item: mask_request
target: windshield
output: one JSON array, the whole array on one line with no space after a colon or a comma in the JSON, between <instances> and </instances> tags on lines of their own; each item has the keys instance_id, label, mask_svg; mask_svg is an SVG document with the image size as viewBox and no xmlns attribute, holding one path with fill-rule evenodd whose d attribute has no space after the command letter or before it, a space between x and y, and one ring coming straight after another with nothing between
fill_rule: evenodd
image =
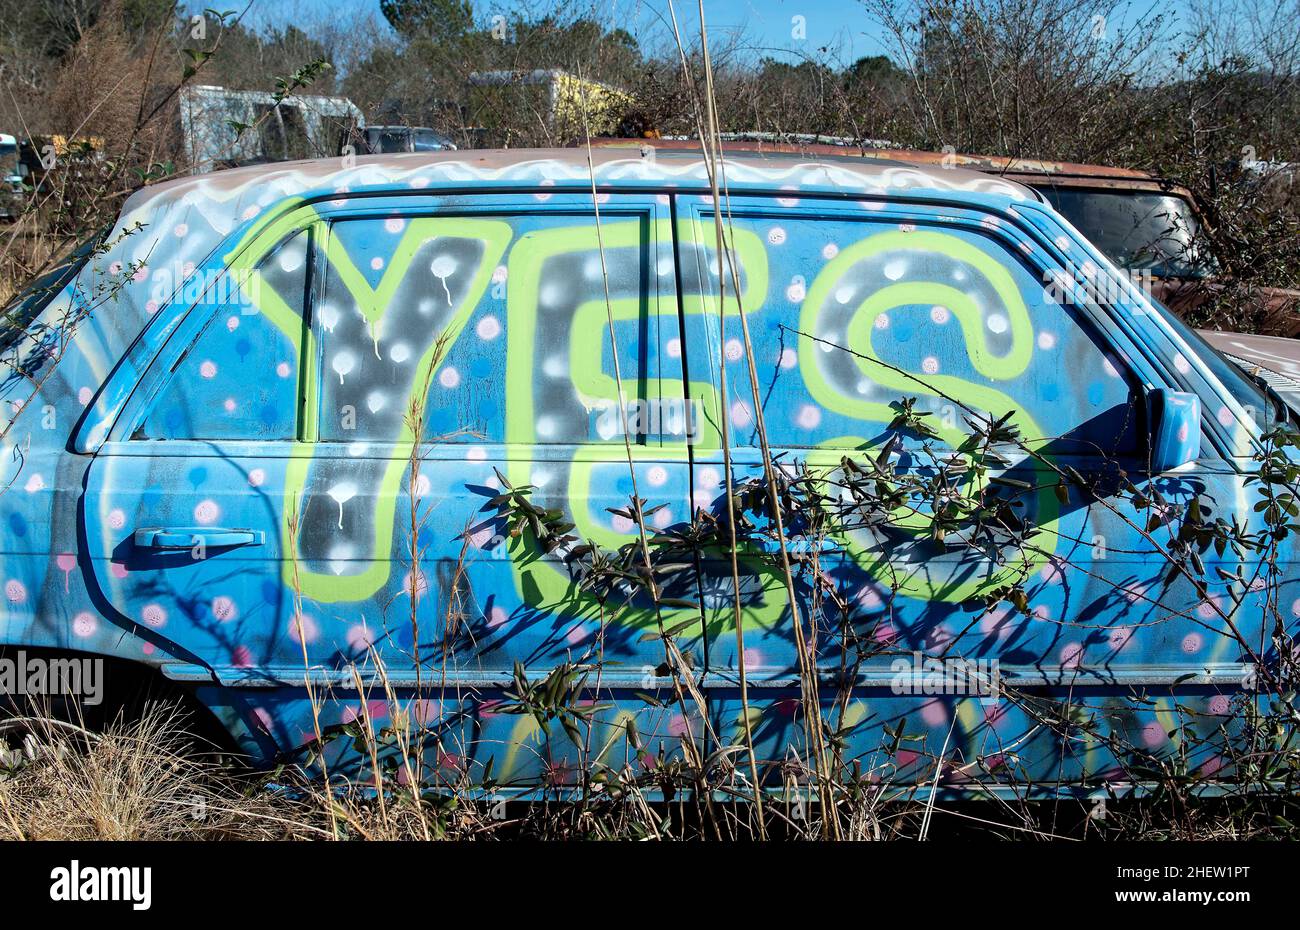
<instances>
[{"instance_id":1,"label":"windshield","mask_svg":"<svg viewBox=\"0 0 1300 930\"><path fill-rule=\"evenodd\" d=\"M1143 191L1103 190L1044 186L1036 187L1046 200L1116 265L1127 271L1148 272L1158 277L1199 278L1212 273L1211 262L1197 248L1198 223L1189 203L1179 196Z\"/></svg>"},{"instance_id":2,"label":"windshield","mask_svg":"<svg viewBox=\"0 0 1300 930\"><path fill-rule=\"evenodd\" d=\"M400 153L408 151L410 133L402 129L381 131L377 137L375 151L386 154L393 153Z\"/></svg>"},{"instance_id":3,"label":"windshield","mask_svg":"<svg viewBox=\"0 0 1300 930\"><path fill-rule=\"evenodd\" d=\"M436 151L444 149L448 146L448 140L431 130L415 130L413 139L414 151Z\"/></svg>"},{"instance_id":4,"label":"windshield","mask_svg":"<svg viewBox=\"0 0 1300 930\"><path fill-rule=\"evenodd\" d=\"M9 301L0 312L0 352L6 351L15 345L44 308L82 268L91 256L106 231L98 233L78 246L66 259L54 268L38 277Z\"/></svg>"}]
</instances>

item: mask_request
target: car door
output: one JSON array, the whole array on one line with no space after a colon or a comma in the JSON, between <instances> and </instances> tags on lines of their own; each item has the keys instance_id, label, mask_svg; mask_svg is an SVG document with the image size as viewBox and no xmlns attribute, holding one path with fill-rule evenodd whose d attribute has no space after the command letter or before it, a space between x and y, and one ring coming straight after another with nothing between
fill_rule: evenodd
<instances>
[{"instance_id":1,"label":"car door","mask_svg":"<svg viewBox=\"0 0 1300 930\"><path fill-rule=\"evenodd\" d=\"M663 659L662 646L642 638L659 617L643 593L596 584L572 550L587 543L611 552L640 538L628 512L633 487L656 508L646 516L649 535L688 518L686 442L674 272L666 206L652 195L601 195L599 218L589 196L544 192L534 197L495 195L335 211L330 217L315 324L320 348L319 430L312 452L292 481L305 503L298 546L300 582L308 604L321 616L350 614L351 642L377 650L393 681L432 684L437 712L450 720L466 695L508 683L518 662L532 680L567 662L602 668L599 679L608 688L642 687ZM466 711L480 730L455 739L461 755L491 752L494 739L518 746L528 741L533 719ZM539 754L512 752L495 770L502 777L523 778L540 764L564 770L574 749L561 734L555 758L546 739ZM665 622L699 615L693 604L665 607Z\"/></svg>"},{"instance_id":2,"label":"car door","mask_svg":"<svg viewBox=\"0 0 1300 930\"><path fill-rule=\"evenodd\" d=\"M295 638L293 591L284 578L290 560L283 545L285 478L302 447L300 407L312 361L306 321L316 231L309 211L280 219L196 271L170 304L156 309L165 338L87 470L79 513L92 593L104 616L147 641L145 651L169 658L175 675L257 679L294 670L299 681L304 660Z\"/></svg>"},{"instance_id":3,"label":"car door","mask_svg":"<svg viewBox=\"0 0 1300 930\"><path fill-rule=\"evenodd\" d=\"M1161 558L1160 533L1147 533L1152 514L1132 503L1143 496L1184 503L1197 496L1221 515L1239 506L1240 476L1207 439L1203 460L1172 474L1152 474L1149 464L1147 396L1157 388L1186 389L1121 330L1103 330L1099 311L1059 277L1098 278L1097 266L1067 254L1068 238L1046 239L1012 213L994 215L958 204L928 206L790 196L729 198L726 225L747 313L757 385L751 385L746 347L733 306L722 323L713 297L691 306L691 294L717 294L714 206L708 197L678 197L685 324L700 334L687 364L691 396L707 397L714 448L697 447L693 463L696 504L718 511L722 492L721 418L727 418L736 485L762 477L755 407L762 408L773 456L793 473L804 467L829 480L827 494L846 495L845 456L869 468L888 445L891 468L932 477L973 431L970 420L1007 418L1020 437L989 470L1024 531L991 550L935 533L932 499L881 524L842 520L831 533L802 536L800 521L787 516L797 592L825 683L838 678L859 689L849 696L831 684L822 696L835 726L856 733L855 755L878 750L884 726L922 734L907 758L933 759L945 745L967 761L997 753L1002 733L1034 730L1021 705L989 705L951 695L910 696L893 689L895 661L952 656L998 662L1004 679L1023 686L1087 690L1098 702L1117 701L1113 724L1134 741L1166 739L1166 723L1125 703L1127 686L1165 686L1192 667L1201 680L1238 684L1246 658L1237 638L1208 633L1227 630L1217 605ZM758 538L743 552L741 586L748 674L766 714L759 735L763 750L776 754L801 740L790 724L799 695L778 690L797 679L799 665L782 572L758 511ZM710 559L710 670L734 675L737 659L729 563ZM1055 778L1105 766L1097 740L1063 741L1024 748L1036 771ZM719 726L738 719L737 696L724 687L716 691ZM934 433L898 428L903 403ZM1063 476L1084 475L1086 492ZM1121 472L1142 494L1124 492ZM730 393L720 401L724 365ZM1258 642L1258 620L1244 638Z\"/></svg>"}]
</instances>

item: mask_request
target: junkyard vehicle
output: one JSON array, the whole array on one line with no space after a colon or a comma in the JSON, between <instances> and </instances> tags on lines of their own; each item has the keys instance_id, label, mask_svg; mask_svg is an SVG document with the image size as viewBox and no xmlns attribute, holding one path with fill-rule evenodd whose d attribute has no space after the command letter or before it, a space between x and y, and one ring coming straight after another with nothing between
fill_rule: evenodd
<instances>
[{"instance_id":1,"label":"junkyard vehicle","mask_svg":"<svg viewBox=\"0 0 1300 930\"><path fill-rule=\"evenodd\" d=\"M358 128L344 135L343 143L340 147L342 154L391 154L405 152L425 152L447 150L454 150L458 147L449 139L430 128L399 125L373 125Z\"/></svg>"},{"instance_id":2,"label":"junkyard vehicle","mask_svg":"<svg viewBox=\"0 0 1300 930\"><path fill-rule=\"evenodd\" d=\"M192 173L259 163L323 157L337 154L336 143L341 134L365 123L361 110L347 98L304 94L279 95L268 91L237 90L211 85L188 85L177 95L181 156Z\"/></svg>"},{"instance_id":3,"label":"junkyard vehicle","mask_svg":"<svg viewBox=\"0 0 1300 930\"><path fill-rule=\"evenodd\" d=\"M707 166L692 153L596 150L593 181L584 151L443 152L251 167L159 184L134 194L113 230L11 308L3 398L3 643L125 659L180 684L261 764L314 740L313 694L325 729L371 717L376 729L418 723L433 771L510 791L574 783L585 764L650 774L696 740L706 753L739 738L737 599L756 752L771 788L808 749L800 655L810 659L837 750L879 781L1084 791L1125 775L1126 746L1167 754L1208 775L1232 766L1214 740L1234 731L1278 619L1298 597L1290 542L1279 551L1280 585L1256 586L1251 553L1199 551L1205 578L1171 570L1166 547L1176 504L1259 529L1251 456L1283 408L1124 279L1110 261L1024 186L983 174L856 158L728 157L723 265ZM796 618L763 506L759 407L774 458L846 489L854 467L924 476L958 454L980 418L1000 418L999 450L941 494L975 483L1018 515L991 535L937 532L929 505L864 514L851 498L831 522L786 521ZM912 661L958 656L977 661L999 687L974 693L914 686ZM725 526L729 461L742 511L736 577L725 545L679 555L694 526ZM591 554L670 550L662 581L639 585L637 563L605 573ZM330 744L331 772L367 770L369 762L344 739ZM587 745L557 724L574 706L592 723ZM898 422L907 405L932 431ZM1066 707L1070 726L1043 723Z\"/></svg>"},{"instance_id":4,"label":"junkyard vehicle","mask_svg":"<svg viewBox=\"0 0 1300 930\"><path fill-rule=\"evenodd\" d=\"M14 217L22 208L24 188L18 143L14 136L0 133L0 218L7 219Z\"/></svg>"}]
</instances>

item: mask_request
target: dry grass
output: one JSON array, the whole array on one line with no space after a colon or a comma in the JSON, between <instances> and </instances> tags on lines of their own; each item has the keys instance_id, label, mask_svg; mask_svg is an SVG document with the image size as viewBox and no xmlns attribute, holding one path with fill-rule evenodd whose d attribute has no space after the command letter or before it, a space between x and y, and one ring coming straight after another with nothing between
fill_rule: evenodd
<instances>
[{"instance_id":1,"label":"dry grass","mask_svg":"<svg viewBox=\"0 0 1300 930\"><path fill-rule=\"evenodd\" d=\"M155 705L138 720L114 726L87 746L77 738L47 730L38 735L39 753L0 781L0 839L125 840L205 839L275 839L311 836L315 830L303 804L262 791L242 791L239 781L227 774L214 756L194 753L192 740L185 731L182 717L172 708Z\"/></svg>"}]
</instances>

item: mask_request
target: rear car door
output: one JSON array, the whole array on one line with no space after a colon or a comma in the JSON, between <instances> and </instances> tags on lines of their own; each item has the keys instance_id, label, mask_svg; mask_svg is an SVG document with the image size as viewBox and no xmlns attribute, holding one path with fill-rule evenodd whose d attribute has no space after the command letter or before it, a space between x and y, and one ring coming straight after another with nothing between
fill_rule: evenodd
<instances>
[{"instance_id":1,"label":"rear car door","mask_svg":"<svg viewBox=\"0 0 1300 930\"><path fill-rule=\"evenodd\" d=\"M858 732L858 752L878 749L883 725L926 734L907 758L933 757L946 744L967 761L997 753L1001 735L1035 729L1017 706L994 707L957 696L905 697L890 689L895 659L920 655L996 660L1006 680L1028 687L1079 689L1119 708L1109 721L1134 742L1167 740L1164 721L1124 703L1127 686L1167 688L1191 667L1202 681L1239 684L1246 656L1235 637L1209 635L1225 625L1217 606L1174 572L1145 532L1151 513L1136 509L1119 476L1170 501L1210 500L1217 514L1232 513L1240 499L1240 476L1207 438L1203 460L1172 474L1150 473L1146 396L1159 386L1183 391L1186 361L1163 370L1121 331L1109 331L1057 276L1062 268L1098 272L1064 237L1047 241L1011 216L951 205L942 207L790 197L730 197L726 218L748 319L758 383L756 399L738 319L730 304L724 333L713 298L691 298L718 292L713 204L708 197L678 197L685 323L699 333L687 365L691 395L705 398L713 450L697 445L693 473L696 504L720 512L724 461L717 443L723 416L730 427L735 483L763 477L754 407L762 406L773 456L782 464L831 478L828 493L845 494L844 456L865 464L892 441L894 468L932 476L972 431L967 418L1007 414L1021 441L991 473L1026 530L1004 558L934 533L932 501L884 527L850 520L828 534L803 536L797 519L788 533L801 609L812 610L818 664L827 676L843 675L859 689L851 701L829 686L822 700L837 700L833 726ZM796 679L799 664L775 545L760 532L742 562L741 599L746 627L746 667L761 704L771 699L759 739L774 753L798 734L784 727L795 704L779 690ZM710 670L730 676L737 666L729 563L709 561ZM1026 751L1041 774L1062 777L1105 766L1097 744L1081 740ZM740 715L734 693L716 691L720 728ZM894 428L904 401L935 434ZM1087 477L1093 495L1058 486L1070 468ZM998 594L1023 590L1028 609L1020 611ZM729 396L720 403L721 365L726 365ZM1244 638L1259 641L1258 621Z\"/></svg>"}]
</instances>

